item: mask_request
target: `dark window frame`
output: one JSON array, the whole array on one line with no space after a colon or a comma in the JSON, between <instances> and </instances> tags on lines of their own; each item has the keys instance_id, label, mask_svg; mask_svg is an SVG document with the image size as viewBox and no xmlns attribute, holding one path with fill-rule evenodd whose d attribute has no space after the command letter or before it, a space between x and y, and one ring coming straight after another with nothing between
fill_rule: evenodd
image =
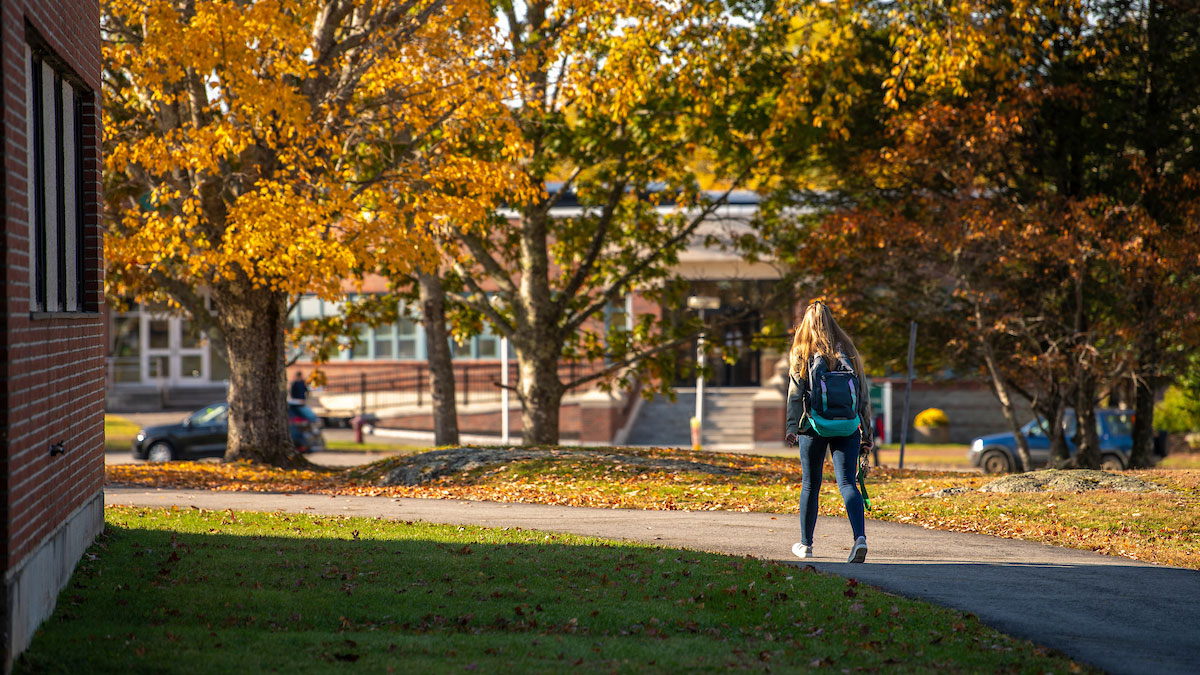
<instances>
[{"instance_id":1,"label":"dark window frame","mask_svg":"<svg viewBox=\"0 0 1200 675\"><path fill-rule=\"evenodd\" d=\"M32 212L31 224L34 230L34 258L31 267L35 277L35 285L33 302L35 311L47 311L47 302L48 284L46 263L48 246L47 235L45 193L45 152L43 94L43 61L37 50L31 49L30 67L31 75L29 95L32 101L33 148L33 204L29 204Z\"/></svg>"},{"instance_id":2,"label":"dark window frame","mask_svg":"<svg viewBox=\"0 0 1200 675\"><path fill-rule=\"evenodd\" d=\"M26 43L30 51L28 62L30 75L27 95L31 98L32 132L28 165L32 167L31 186L33 193L29 209L32 248L30 265L32 292L30 311L35 314L92 314L100 309L95 299L87 294L88 255L91 247L87 237L87 217L98 212L95 203L96 195L85 186L85 165L88 135L84 129L85 114L92 91L54 51L36 30L26 22ZM55 198L59 206L56 210L55 223L47 222L47 173L53 167ZM55 109L51 129L46 123L45 98L47 87L52 87L51 93ZM49 263L55 261L56 295L51 299L49 291ZM49 133L54 133L54 166L50 165L46 145ZM69 222L65 206L68 190L74 197L73 222ZM49 251L49 234L53 226L57 239L56 251ZM66 149L68 141L74 145L71 167L67 166ZM66 114L72 117L71 139L66 137ZM53 83L46 82L45 72L48 68L53 74ZM72 250L67 250L68 232L73 234ZM68 169L73 169L72 185L67 186ZM69 269L74 271L74 283L68 285ZM65 83L70 86L70 98L66 97ZM73 289L74 303L67 303Z\"/></svg>"}]
</instances>

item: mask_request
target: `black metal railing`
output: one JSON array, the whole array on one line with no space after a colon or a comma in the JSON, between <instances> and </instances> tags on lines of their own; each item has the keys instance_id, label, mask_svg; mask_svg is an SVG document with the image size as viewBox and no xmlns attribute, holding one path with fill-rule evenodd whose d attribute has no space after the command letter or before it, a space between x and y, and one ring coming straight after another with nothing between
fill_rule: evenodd
<instances>
[{"instance_id":1,"label":"black metal railing","mask_svg":"<svg viewBox=\"0 0 1200 675\"><path fill-rule=\"evenodd\" d=\"M357 408L365 412L380 405L370 403L371 394L407 394L404 401L410 405L422 406L430 404L430 389L431 373L428 365L423 362L389 369L373 368L356 373L335 373L327 375L319 393L325 395L358 394L360 398ZM452 365L455 379L455 397L460 404L500 402L502 394L501 364L496 363L457 363ZM599 371L605 367L602 362L571 362L559 363L559 378L568 383ZM509 386L515 388L519 382L519 371L516 362L509 364ZM568 391L572 393L590 388L591 382Z\"/></svg>"}]
</instances>

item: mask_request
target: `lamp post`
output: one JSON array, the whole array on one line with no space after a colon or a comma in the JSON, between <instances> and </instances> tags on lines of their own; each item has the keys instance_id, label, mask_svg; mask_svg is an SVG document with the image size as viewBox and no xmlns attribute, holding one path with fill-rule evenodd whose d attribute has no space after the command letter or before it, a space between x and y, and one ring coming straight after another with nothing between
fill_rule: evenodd
<instances>
[{"instance_id":1,"label":"lamp post","mask_svg":"<svg viewBox=\"0 0 1200 675\"><path fill-rule=\"evenodd\" d=\"M506 335L501 334L500 345L501 387L501 442L506 445L510 442L509 397L509 341ZM498 312L503 312L506 304L502 296L493 294L488 300L490 305Z\"/></svg>"},{"instance_id":2,"label":"lamp post","mask_svg":"<svg viewBox=\"0 0 1200 675\"><path fill-rule=\"evenodd\" d=\"M507 337L502 336L500 341L501 363L501 436L502 444L506 445L510 442L509 419L509 388L508 390L509 379L508 341Z\"/></svg>"},{"instance_id":3,"label":"lamp post","mask_svg":"<svg viewBox=\"0 0 1200 675\"><path fill-rule=\"evenodd\" d=\"M706 362L705 334L702 329L697 341L697 363L696 404L695 415L691 423L692 442L694 449L700 449L702 445L704 370ZM703 323L705 310L716 310L720 308L720 299L713 296L689 296L687 300L687 308L698 310L699 320Z\"/></svg>"}]
</instances>

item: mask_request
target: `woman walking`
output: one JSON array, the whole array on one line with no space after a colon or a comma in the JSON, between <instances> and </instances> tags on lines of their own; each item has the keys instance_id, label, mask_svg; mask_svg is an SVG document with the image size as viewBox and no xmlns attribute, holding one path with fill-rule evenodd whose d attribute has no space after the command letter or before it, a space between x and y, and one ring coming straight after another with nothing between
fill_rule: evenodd
<instances>
[{"instance_id":1,"label":"woman walking","mask_svg":"<svg viewBox=\"0 0 1200 675\"><path fill-rule=\"evenodd\" d=\"M796 330L790 354L790 379L786 410L785 442L799 448L803 475L799 511L802 524L801 541L793 545L793 553L800 558L813 558L813 538L818 512L818 500L826 451L831 453L836 479L853 533L854 541L848 562L859 563L864 561L867 553L863 499L855 483L859 457L868 453L871 447L871 413L862 360L849 336L838 325L828 307L817 300L807 307Z\"/></svg>"}]
</instances>

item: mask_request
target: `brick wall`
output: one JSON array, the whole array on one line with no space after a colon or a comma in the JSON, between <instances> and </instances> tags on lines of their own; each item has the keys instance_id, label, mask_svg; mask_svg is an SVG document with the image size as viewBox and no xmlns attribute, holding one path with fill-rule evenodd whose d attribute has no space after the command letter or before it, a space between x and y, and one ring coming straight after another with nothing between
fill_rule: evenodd
<instances>
[{"instance_id":1,"label":"brick wall","mask_svg":"<svg viewBox=\"0 0 1200 675\"><path fill-rule=\"evenodd\" d=\"M756 393L753 403L753 440L756 444L769 445L782 443L785 432L786 418L786 397L773 387L763 387Z\"/></svg>"},{"instance_id":2,"label":"brick wall","mask_svg":"<svg viewBox=\"0 0 1200 675\"><path fill-rule=\"evenodd\" d=\"M33 629L53 607L55 597L85 546L99 529L102 516L104 371L99 208L99 137L100 45L97 3L35 0L4 0L0 6L0 58L3 64L3 186L4 192L3 267L5 291L0 318L0 439L3 443L4 481L0 489L4 540L5 584L4 656L6 664L27 644ZM83 204L84 312L71 314L31 314L31 244L26 113L27 77L26 45L28 25L52 53L55 68L79 77L90 91L83 101ZM44 568L46 551L56 551L59 572L53 575ZM64 453L51 458L50 446L61 442Z\"/></svg>"}]
</instances>

